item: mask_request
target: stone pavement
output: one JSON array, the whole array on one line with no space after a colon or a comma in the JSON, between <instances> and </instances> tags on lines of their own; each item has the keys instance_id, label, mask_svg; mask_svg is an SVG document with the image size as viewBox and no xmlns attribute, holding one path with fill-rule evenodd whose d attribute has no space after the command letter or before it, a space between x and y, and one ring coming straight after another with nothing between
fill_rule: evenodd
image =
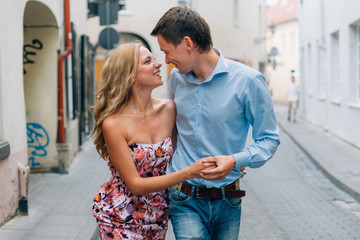
<instances>
[{"instance_id":1,"label":"stone pavement","mask_svg":"<svg viewBox=\"0 0 360 240\"><path fill-rule=\"evenodd\" d=\"M297 122L291 122L287 121L286 105L277 103L275 103L275 109L279 126L284 132L288 134L293 141L302 149L315 164L334 184L360 202L360 149L350 143L346 142L326 131L307 122L301 118L297 118Z\"/></svg>"},{"instance_id":2,"label":"stone pavement","mask_svg":"<svg viewBox=\"0 0 360 240\"><path fill-rule=\"evenodd\" d=\"M78 153L70 167L68 174L46 173L30 174L28 202L29 202L29 216L17 216L0 227L0 240L94 240L99 238L96 233L97 227L91 212L92 199L100 186L110 175L107 165L100 159L92 144L89 140L82 146L82 150ZM335 184L360 202L360 153L359 149L320 129L309 124L300 118L296 123L287 121L286 106L282 104L275 104L278 122L281 129L289 135L292 139L325 174ZM170 229L167 239L174 239Z\"/></svg>"}]
</instances>

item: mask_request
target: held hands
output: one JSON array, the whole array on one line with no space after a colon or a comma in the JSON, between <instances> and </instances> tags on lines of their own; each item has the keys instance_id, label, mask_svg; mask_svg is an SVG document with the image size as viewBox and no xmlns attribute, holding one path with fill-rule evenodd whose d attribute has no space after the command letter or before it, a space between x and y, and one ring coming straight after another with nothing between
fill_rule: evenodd
<instances>
[{"instance_id":1,"label":"held hands","mask_svg":"<svg viewBox=\"0 0 360 240\"><path fill-rule=\"evenodd\" d=\"M232 156L218 155L220 156L208 157L198 160L202 161L204 165L207 164L212 167L210 167L205 169L201 171L200 176L206 180L218 180L223 179L234 169L235 165L235 160ZM239 169L244 173L242 174L246 174L245 168L241 168L243 169Z\"/></svg>"},{"instance_id":2,"label":"held hands","mask_svg":"<svg viewBox=\"0 0 360 240\"><path fill-rule=\"evenodd\" d=\"M216 168L216 164L214 162L210 162L204 161L204 158L203 158L194 163L190 166L189 165L190 174L190 178L201 178L202 176L202 171L206 169L209 170L214 169Z\"/></svg>"}]
</instances>

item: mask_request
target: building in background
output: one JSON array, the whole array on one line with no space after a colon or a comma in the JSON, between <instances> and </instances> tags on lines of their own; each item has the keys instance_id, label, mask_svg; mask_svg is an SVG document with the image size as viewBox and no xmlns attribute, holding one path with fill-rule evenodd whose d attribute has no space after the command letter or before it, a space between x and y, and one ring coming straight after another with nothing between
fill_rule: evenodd
<instances>
[{"instance_id":1,"label":"building in background","mask_svg":"<svg viewBox=\"0 0 360 240\"><path fill-rule=\"evenodd\" d=\"M161 70L163 79L167 79L172 67L165 64L165 58L163 53L159 49L156 38L151 36L150 33L162 15L169 9L174 6L183 5L194 8L203 16L210 26L214 46L220 49L225 57L244 63L264 73L266 59L264 38L266 33L265 20L265 11L266 9L264 0L255 0L251 1L243 0L221 1L209 0L205 1L199 0L158 0L154 5L154 1L140 0L121 0L117 19L116 23L107 25L100 25L101 19L97 16L89 18L88 23L88 33L91 43L96 47L96 78L99 79L99 74L105 61L106 56L111 53L111 49L107 49L101 46L102 41L100 36L105 33L108 27L119 33L119 38L114 37L110 42L115 41L114 47L118 44L138 40L144 43L151 51L154 56L163 66ZM155 95L162 98L167 98L167 81L164 85L154 91ZM102 4L103 1L97 0L91 0L90 3L94 3ZM98 15L101 15L101 9L98 9Z\"/></svg>"},{"instance_id":2,"label":"building in background","mask_svg":"<svg viewBox=\"0 0 360 240\"><path fill-rule=\"evenodd\" d=\"M1 32L0 39L0 209L0 225L15 214L19 206L20 212L27 214L27 178L29 171L46 171L67 172L70 163L78 150L87 130L84 123L86 118L88 106L92 104L93 94L91 47L86 35L87 1L83 0L72 1L68 0L19 0L15 1L0 1Z\"/></svg>"},{"instance_id":3,"label":"building in background","mask_svg":"<svg viewBox=\"0 0 360 240\"><path fill-rule=\"evenodd\" d=\"M303 0L299 0L298 5L300 40L300 48L302 80L301 85L302 95L301 99L302 103L302 114L308 121L341 138L360 148L360 31L360 1L352 0L341 1L331 0L315 0L311 1Z\"/></svg>"},{"instance_id":4,"label":"building in background","mask_svg":"<svg viewBox=\"0 0 360 240\"><path fill-rule=\"evenodd\" d=\"M300 82L299 73L299 31L297 15L297 0L279 0L277 4L268 7L266 13L266 22L267 30L266 47L267 57L266 76L272 91L272 98L276 101L286 101L285 93L287 84L290 82L290 76L295 76L297 82Z\"/></svg>"}]
</instances>

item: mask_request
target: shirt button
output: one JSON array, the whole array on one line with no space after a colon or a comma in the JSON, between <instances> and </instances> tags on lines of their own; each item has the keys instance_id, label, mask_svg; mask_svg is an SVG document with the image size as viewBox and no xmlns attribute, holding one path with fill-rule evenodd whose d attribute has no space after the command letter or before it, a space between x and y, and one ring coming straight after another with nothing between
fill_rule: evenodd
<instances>
[{"instance_id":1,"label":"shirt button","mask_svg":"<svg viewBox=\"0 0 360 240\"><path fill-rule=\"evenodd\" d=\"M201 104L198 104L199 107L201 107Z\"/></svg>"}]
</instances>

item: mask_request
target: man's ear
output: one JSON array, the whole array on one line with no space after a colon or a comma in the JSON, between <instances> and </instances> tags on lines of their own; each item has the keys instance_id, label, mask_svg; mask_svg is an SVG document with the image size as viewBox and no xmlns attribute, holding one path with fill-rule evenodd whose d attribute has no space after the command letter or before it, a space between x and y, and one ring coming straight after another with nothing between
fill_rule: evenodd
<instances>
[{"instance_id":1,"label":"man's ear","mask_svg":"<svg viewBox=\"0 0 360 240\"><path fill-rule=\"evenodd\" d=\"M193 49L194 45L194 43L189 36L185 36L183 39L183 41L188 51L191 51Z\"/></svg>"}]
</instances>

